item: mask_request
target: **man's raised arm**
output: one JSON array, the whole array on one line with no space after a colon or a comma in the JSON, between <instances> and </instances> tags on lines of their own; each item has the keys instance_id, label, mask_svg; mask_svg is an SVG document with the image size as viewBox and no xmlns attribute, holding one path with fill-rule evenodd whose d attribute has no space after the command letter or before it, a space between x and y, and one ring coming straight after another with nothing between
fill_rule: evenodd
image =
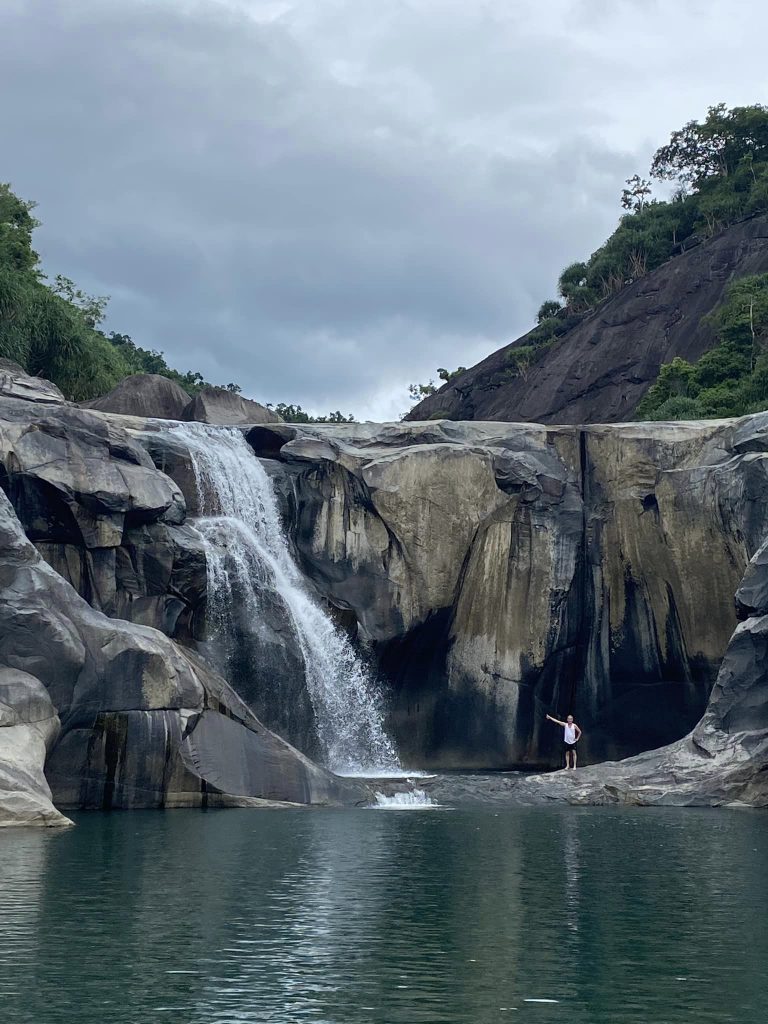
<instances>
[{"instance_id":1,"label":"man's raised arm","mask_svg":"<svg viewBox=\"0 0 768 1024\"><path fill-rule=\"evenodd\" d=\"M561 726L565 726L567 724L566 723L560 720L559 720L548 714L547 713L546 718L549 720Z\"/></svg>"}]
</instances>

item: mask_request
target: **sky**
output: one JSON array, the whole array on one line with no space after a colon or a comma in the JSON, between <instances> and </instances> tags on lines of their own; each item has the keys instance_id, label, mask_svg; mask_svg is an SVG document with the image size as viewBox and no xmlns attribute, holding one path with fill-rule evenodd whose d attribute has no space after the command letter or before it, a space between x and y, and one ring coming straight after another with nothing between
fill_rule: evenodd
<instances>
[{"instance_id":1,"label":"sky","mask_svg":"<svg viewBox=\"0 0 768 1024\"><path fill-rule=\"evenodd\" d=\"M436 378L436 367L469 366L531 327L540 303L555 295L558 273L570 262L588 257L615 227L624 179L648 168L653 152L685 121L704 116L708 105L768 102L768 4L755 0L170 0L3 0L0 10L0 175L20 196L38 201L36 245L48 274L64 273L88 293L111 296L106 329L129 334L143 347L162 350L170 364L221 384L233 381L259 402L294 402L318 414L337 409L363 419L395 419L409 407L407 384Z\"/></svg>"}]
</instances>

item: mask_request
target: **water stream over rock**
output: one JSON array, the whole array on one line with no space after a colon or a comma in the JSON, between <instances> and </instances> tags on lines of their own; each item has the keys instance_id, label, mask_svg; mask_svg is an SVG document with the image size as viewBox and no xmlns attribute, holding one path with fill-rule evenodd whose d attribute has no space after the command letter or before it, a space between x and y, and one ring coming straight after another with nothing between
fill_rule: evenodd
<instances>
[{"instance_id":1,"label":"water stream over rock","mask_svg":"<svg viewBox=\"0 0 768 1024\"><path fill-rule=\"evenodd\" d=\"M331 769L339 773L394 772L401 770L396 751L384 728L381 694L351 644L308 592L288 546L269 477L238 430L190 423L174 428L174 433L188 447L195 473L201 517L195 523L205 541L208 572L208 619L211 632L219 644L225 670L232 666L243 631L256 650L266 645L282 648L278 633L288 630L300 653L306 690L310 699L322 758ZM264 624L278 620L277 630Z\"/></svg>"}]
</instances>

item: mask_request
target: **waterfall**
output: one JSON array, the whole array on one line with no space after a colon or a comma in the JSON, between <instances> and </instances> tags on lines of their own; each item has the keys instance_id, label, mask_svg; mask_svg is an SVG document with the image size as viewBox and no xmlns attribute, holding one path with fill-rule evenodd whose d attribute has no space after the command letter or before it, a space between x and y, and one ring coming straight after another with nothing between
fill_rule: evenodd
<instances>
[{"instance_id":1,"label":"waterfall","mask_svg":"<svg viewBox=\"0 0 768 1024\"><path fill-rule=\"evenodd\" d=\"M171 428L188 449L195 475L200 516L195 524L205 541L208 572L209 628L225 650L231 650L236 617L242 627L252 631L257 645L264 620L265 602L277 602L301 653L305 681L315 718L319 743L328 767L340 773L395 772L401 768L392 742L384 731L382 701L376 686L348 640L308 592L288 546L271 481L239 430L192 423Z\"/></svg>"}]
</instances>

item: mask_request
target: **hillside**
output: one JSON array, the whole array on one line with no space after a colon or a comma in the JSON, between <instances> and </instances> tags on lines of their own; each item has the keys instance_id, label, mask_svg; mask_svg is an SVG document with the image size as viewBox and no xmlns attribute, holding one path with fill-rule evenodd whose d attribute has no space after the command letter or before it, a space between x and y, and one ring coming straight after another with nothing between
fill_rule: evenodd
<instances>
[{"instance_id":1,"label":"hillside","mask_svg":"<svg viewBox=\"0 0 768 1024\"><path fill-rule=\"evenodd\" d=\"M523 376L514 368L514 350L527 344L532 332L503 347L479 363L457 375L410 411L407 420L438 418L573 423L618 422L632 419L639 402L656 379L661 365L678 356L693 362L714 345L714 330L702 320L718 306L729 283L744 276L768 272L768 216L764 215L742 221L670 260L606 300L551 345Z\"/></svg>"}]
</instances>

